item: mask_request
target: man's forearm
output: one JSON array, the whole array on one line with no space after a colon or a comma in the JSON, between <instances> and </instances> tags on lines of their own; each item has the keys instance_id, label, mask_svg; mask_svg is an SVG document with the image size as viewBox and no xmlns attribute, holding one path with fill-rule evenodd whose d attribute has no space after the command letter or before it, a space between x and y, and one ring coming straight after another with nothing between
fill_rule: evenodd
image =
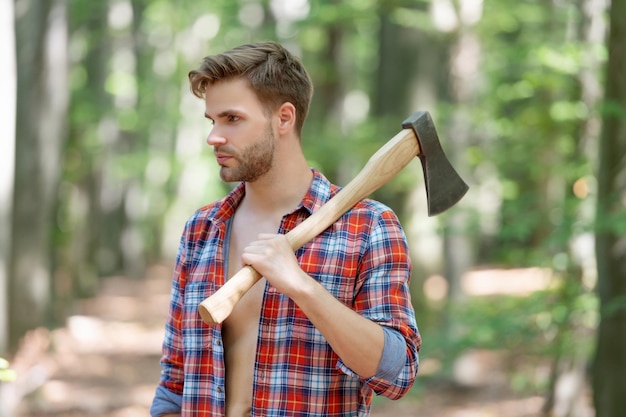
<instances>
[{"instance_id":1,"label":"man's forearm","mask_svg":"<svg viewBox=\"0 0 626 417\"><path fill-rule=\"evenodd\" d=\"M309 277L309 285L302 288L302 292L293 299L325 338L346 365L363 378L369 378L376 374L383 350L384 344L384 333L381 326L360 315L346 306L338 300L316 281Z\"/></svg>"}]
</instances>

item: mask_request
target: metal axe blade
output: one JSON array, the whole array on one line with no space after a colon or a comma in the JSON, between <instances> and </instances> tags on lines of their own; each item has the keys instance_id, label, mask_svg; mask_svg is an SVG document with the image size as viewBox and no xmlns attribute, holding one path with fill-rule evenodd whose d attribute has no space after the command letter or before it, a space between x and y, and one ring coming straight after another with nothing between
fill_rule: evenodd
<instances>
[{"instance_id":1,"label":"metal axe blade","mask_svg":"<svg viewBox=\"0 0 626 417\"><path fill-rule=\"evenodd\" d=\"M446 156L442 147L430 114L425 111L417 111L410 116L401 124L404 129L413 129L421 150L418 155L422 165L426 190L428 215L433 216L439 214L453 206L465 195L469 188L456 171Z\"/></svg>"}]
</instances>

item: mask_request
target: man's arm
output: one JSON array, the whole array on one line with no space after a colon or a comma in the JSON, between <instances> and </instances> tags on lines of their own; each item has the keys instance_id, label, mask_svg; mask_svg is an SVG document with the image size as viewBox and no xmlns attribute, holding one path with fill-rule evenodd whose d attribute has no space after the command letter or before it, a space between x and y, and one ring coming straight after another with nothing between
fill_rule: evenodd
<instances>
[{"instance_id":1,"label":"man's arm","mask_svg":"<svg viewBox=\"0 0 626 417\"><path fill-rule=\"evenodd\" d=\"M406 343L400 334L394 331L384 331L382 326L368 318L362 316L338 300L319 283L301 269L291 248L283 235L264 234L259 236L259 240L250 244L244 251L243 262L251 265L280 291L291 298L300 308L312 323L322 334L347 367L365 379L375 376L379 370L387 376L398 374L387 368L398 369L397 361L388 361L390 352L401 353L398 359L405 363ZM383 369L378 369L385 351L387 360L383 364ZM401 346L397 345L400 338Z\"/></svg>"},{"instance_id":2,"label":"man's arm","mask_svg":"<svg viewBox=\"0 0 626 417\"><path fill-rule=\"evenodd\" d=\"M376 374L382 356L385 338L382 326L360 315L339 301L318 282L300 270L299 276L297 280L299 284L288 294L325 338L333 349L347 366L363 378L370 378Z\"/></svg>"}]
</instances>

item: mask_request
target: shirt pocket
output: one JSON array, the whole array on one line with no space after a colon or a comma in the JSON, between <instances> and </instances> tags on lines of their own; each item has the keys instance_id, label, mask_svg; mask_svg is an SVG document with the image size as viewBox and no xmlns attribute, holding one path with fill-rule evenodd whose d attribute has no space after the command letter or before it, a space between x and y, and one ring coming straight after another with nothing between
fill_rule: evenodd
<instances>
[{"instance_id":1,"label":"shirt pocket","mask_svg":"<svg viewBox=\"0 0 626 417\"><path fill-rule=\"evenodd\" d=\"M192 351L197 351L205 349L211 342L210 338L212 327L204 323L198 310L200 303L215 292L215 283L211 281L195 279L187 282L184 295L183 320L183 329L186 348Z\"/></svg>"},{"instance_id":2,"label":"shirt pocket","mask_svg":"<svg viewBox=\"0 0 626 417\"><path fill-rule=\"evenodd\" d=\"M190 274L184 289L184 301L185 309L197 308L200 303L217 291L217 286L214 280L208 278L211 272L207 271L195 271Z\"/></svg>"}]
</instances>

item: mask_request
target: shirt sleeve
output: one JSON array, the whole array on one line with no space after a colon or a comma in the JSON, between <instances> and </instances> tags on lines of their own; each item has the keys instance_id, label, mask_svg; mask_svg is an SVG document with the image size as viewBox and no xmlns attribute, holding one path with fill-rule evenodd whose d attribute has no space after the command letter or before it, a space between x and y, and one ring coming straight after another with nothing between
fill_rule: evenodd
<instances>
[{"instance_id":1,"label":"shirt sleeve","mask_svg":"<svg viewBox=\"0 0 626 417\"><path fill-rule=\"evenodd\" d=\"M162 386L158 386L150 410L150 417L159 417L165 414L172 413L180 413L182 408L182 395L175 394L168 390Z\"/></svg>"},{"instance_id":2,"label":"shirt sleeve","mask_svg":"<svg viewBox=\"0 0 626 417\"><path fill-rule=\"evenodd\" d=\"M382 355L375 378L392 381L396 378L402 370L405 362L405 352L406 344L401 334L396 330L383 326L384 336L384 346Z\"/></svg>"},{"instance_id":3,"label":"shirt sleeve","mask_svg":"<svg viewBox=\"0 0 626 417\"><path fill-rule=\"evenodd\" d=\"M409 284L412 269L406 237L397 217L391 210L383 206L382 211L374 206L370 228L364 232L367 236L366 248L362 256L355 287L355 294L352 308L361 315L392 331L385 331L385 345L381 362L375 376L362 380L377 394L392 399L399 399L408 393L416 378L418 367L418 353L421 346L421 337L418 330L412 305ZM349 375L358 376L339 359L338 368Z\"/></svg>"},{"instance_id":4,"label":"shirt sleeve","mask_svg":"<svg viewBox=\"0 0 626 417\"><path fill-rule=\"evenodd\" d=\"M182 395L184 382L183 359L182 323L183 305L182 307L183 293L186 279L187 247L187 238L190 225L188 222L181 238L176 260L176 265L174 271L171 287L170 303L168 316L165 327L165 334L162 346L162 356L160 361L162 369L159 385L162 390L157 390L155 400L158 404L162 404L164 398L171 399L173 395ZM164 392L169 392L171 395L163 395Z\"/></svg>"}]
</instances>

